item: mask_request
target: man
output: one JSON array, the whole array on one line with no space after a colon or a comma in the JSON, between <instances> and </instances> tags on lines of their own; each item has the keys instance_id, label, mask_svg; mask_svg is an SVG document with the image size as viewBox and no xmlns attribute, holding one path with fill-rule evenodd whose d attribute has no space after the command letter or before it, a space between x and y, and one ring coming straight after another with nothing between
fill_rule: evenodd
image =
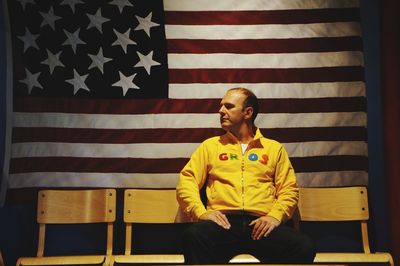
<instances>
[{"instance_id":1,"label":"man","mask_svg":"<svg viewBox=\"0 0 400 266\"><path fill-rule=\"evenodd\" d=\"M204 141L193 154L190 160L182 170L177 187L177 199L183 211L195 221L183 234L183 245L186 264L203 264L226 263L236 254L249 253L255 256L263 263L311 263L315 255L313 243L308 237L284 223L293 216L298 200L298 189L295 174L286 152L282 145L275 141L265 138L254 124L259 109L257 97L249 90L244 88L234 88L227 91L221 102L219 111L221 127L226 131L225 135L210 138ZM206 189L207 207L201 202L200 191L204 184Z\"/></svg>"}]
</instances>

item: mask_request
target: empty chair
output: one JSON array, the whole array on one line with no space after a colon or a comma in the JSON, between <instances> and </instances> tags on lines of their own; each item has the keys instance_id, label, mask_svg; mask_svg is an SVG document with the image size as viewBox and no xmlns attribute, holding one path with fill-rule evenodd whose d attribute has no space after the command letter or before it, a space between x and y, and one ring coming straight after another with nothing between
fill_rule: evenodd
<instances>
[{"instance_id":1,"label":"empty chair","mask_svg":"<svg viewBox=\"0 0 400 266\"><path fill-rule=\"evenodd\" d=\"M112 253L113 233L113 225L115 221L116 213L116 193L115 189L93 189L89 190L41 190L38 194L37 217L37 221L39 225L39 231L37 257L22 257L18 259L17 265L77 265L96 264L109 265ZM79 255L47 256L45 244L50 245L45 242L46 234L46 225L79 224L93 224L96 223L105 223L107 228L104 233L107 240L104 249L104 253L100 255Z\"/></svg>"}]
</instances>

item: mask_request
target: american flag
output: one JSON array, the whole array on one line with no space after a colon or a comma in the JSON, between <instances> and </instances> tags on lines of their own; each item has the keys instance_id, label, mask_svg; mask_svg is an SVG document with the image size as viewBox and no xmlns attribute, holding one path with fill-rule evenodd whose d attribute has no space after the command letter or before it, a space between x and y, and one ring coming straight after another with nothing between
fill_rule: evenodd
<instances>
[{"instance_id":1,"label":"american flag","mask_svg":"<svg viewBox=\"0 0 400 266\"><path fill-rule=\"evenodd\" d=\"M9 187L175 187L179 172L200 142L209 137L222 133L217 113L220 100L228 88L240 86L253 90L260 100L260 114L255 123L265 136L282 142L288 152L297 174L300 186L333 186L366 185L368 180L367 118L362 43L359 19L359 2L352 0L213 0L154 0L150 1L128 0L7 0L12 48L13 85L12 138L9 167Z\"/></svg>"}]
</instances>

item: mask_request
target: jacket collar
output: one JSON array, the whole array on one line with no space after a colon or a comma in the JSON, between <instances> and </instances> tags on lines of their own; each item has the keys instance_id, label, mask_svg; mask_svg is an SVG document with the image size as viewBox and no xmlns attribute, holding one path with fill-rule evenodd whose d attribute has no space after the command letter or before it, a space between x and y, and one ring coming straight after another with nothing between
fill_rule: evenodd
<instances>
[{"instance_id":1,"label":"jacket collar","mask_svg":"<svg viewBox=\"0 0 400 266\"><path fill-rule=\"evenodd\" d=\"M263 148L263 146L261 143L261 138L263 138L263 136L259 128L257 128L253 139L249 144L249 149L254 148ZM229 132L228 132L222 136L221 137L221 142L226 144L228 143L235 144L239 143L238 138L237 140L236 136Z\"/></svg>"}]
</instances>

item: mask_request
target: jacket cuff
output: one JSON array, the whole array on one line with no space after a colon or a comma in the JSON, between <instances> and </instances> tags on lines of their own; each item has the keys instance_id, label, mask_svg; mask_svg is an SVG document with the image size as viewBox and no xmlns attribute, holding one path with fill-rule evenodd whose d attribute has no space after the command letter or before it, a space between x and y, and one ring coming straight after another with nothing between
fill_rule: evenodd
<instances>
[{"instance_id":1,"label":"jacket cuff","mask_svg":"<svg viewBox=\"0 0 400 266\"><path fill-rule=\"evenodd\" d=\"M202 205L194 209L193 210L191 215L194 220L197 221L201 215L202 215L207 212L206 211L205 207Z\"/></svg>"},{"instance_id":2,"label":"jacket cuff","mask_svg":"<svg viewBox=\"0 0 400 266\"><path fill-rule=\"evenodd\" d=\"M267 215L272 217L281 222L282 223L286 220L286 216L282 212L275 210L271 210Z\"/></svg>"}]
</instances>

